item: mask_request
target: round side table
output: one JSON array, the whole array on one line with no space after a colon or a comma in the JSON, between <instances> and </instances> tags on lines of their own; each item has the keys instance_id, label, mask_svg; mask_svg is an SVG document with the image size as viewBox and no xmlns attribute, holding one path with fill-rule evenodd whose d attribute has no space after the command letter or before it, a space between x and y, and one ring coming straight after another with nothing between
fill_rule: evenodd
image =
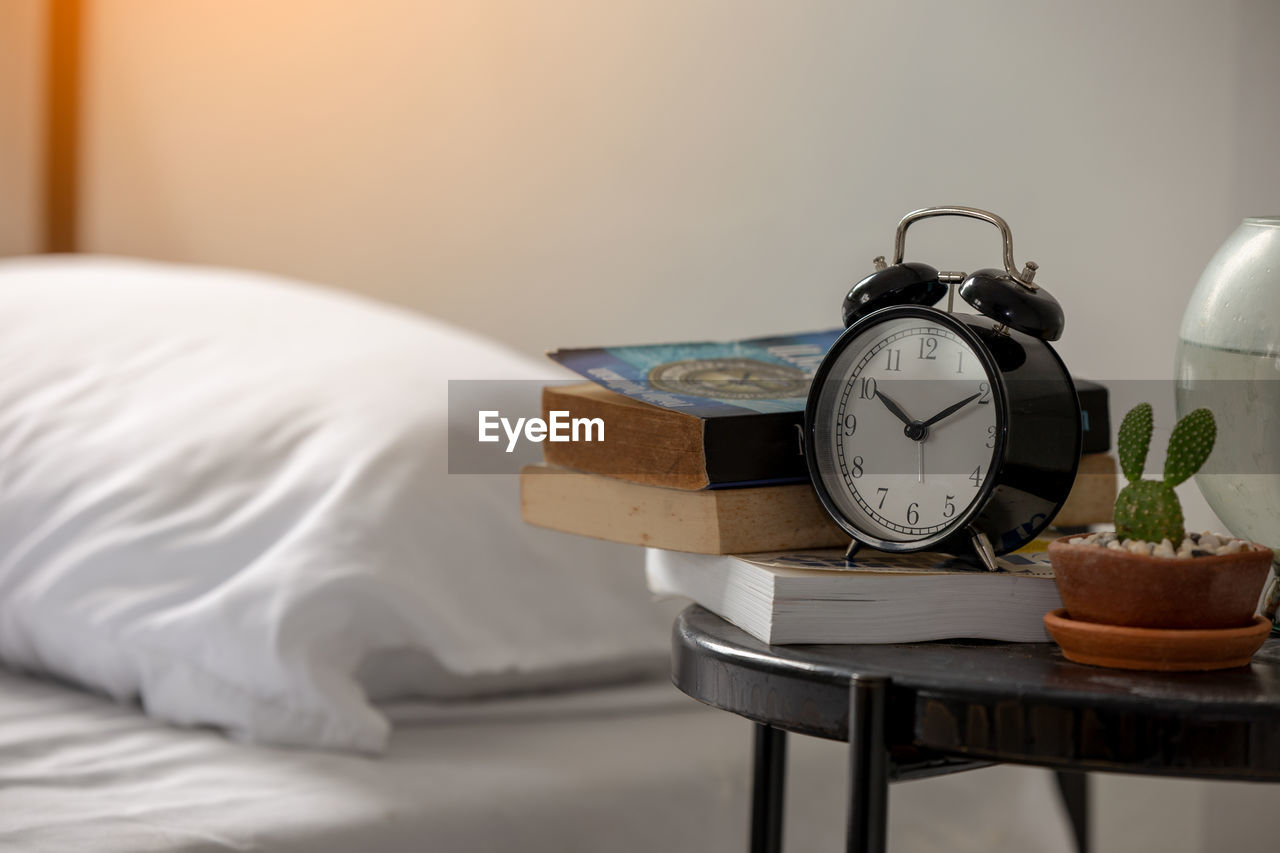
<instances>
[{"instance_id":1,"label":"round side table","mask_svg":"<svg viewBox=\"0 0 1280 853\"><path fill-rule=\"evenodd\" d=\"M963 641L886 645L769 646L697 605L681 613L673 627L673 681L679 689L697 700L757 722L751 850L780 850L785 731L849 742L850 750L850 801L848 815L848 851L884 851L888 782L1006 762L1043 766L1063 771L1097 771L1280 782L1280 639L1269 639L1248 667L1205 673L1145 673L1089 667L1066 661L1056 645ZM1079 814L1072 817L1082 850L1083 777L1077 775ZM1069 780L1063 791L1072 809Z\"/></svg>"}]
</instances>

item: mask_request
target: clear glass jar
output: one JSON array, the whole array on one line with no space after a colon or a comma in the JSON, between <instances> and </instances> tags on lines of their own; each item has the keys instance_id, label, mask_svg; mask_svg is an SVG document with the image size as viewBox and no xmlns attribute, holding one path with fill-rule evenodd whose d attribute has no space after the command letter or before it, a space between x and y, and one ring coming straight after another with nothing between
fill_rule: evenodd
<instances>
[{"instance_id":1,"label":"clear glass jar","mask_svg":"<svg viewBox=\"0 0 1280 853\"><path fill-rule=\"evenodd\" d=\"M1280 549L1280 217L1253 217L1245 219L1212 257L1190 299L1182 321L1175 368L1178 417L1202 405L1214 412L1218 433L1213 453L1195 480L1208 503L1232 534ZM1274 599L1278 593L1274 570L1267 594Z\"/></svg>"}]
</instances>

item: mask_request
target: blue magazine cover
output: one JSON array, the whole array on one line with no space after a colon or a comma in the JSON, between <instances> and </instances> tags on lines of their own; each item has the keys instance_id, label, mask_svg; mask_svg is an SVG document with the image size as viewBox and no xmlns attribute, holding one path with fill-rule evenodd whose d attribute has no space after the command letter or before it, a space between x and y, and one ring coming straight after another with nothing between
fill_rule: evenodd
<instances>
[{"instance_id":1,"label":"blue magazine cover","mask_svg":"<svg viewBox=\"0 0 1280 853\"><path fill-rule=\"evenodd\" d=\"M609 390L643 402L705 418L752 413L769 414L803 411L810 380L823 356L843 330L835 329L823 331L726 342L703 342L657 345L554 350L548 354L552 359Z\"/></svg>"}]
</instances>

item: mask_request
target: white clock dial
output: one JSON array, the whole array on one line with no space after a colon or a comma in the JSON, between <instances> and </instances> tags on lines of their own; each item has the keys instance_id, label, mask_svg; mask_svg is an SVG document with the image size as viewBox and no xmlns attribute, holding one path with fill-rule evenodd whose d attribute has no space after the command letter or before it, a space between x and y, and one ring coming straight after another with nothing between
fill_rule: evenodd
<instances>
[{"instance_id":1,"label":"white clock dial","mask_svg":"<svg viewBox=\"0 0 1280 853\"><path fill-rule=\"evenodd\" d=\"M902 542L933 538L958 524L984 491L999 442L998 397L982 360L965 338L947 325L922 317L899 317L873 325L850 342L825 380L832 400L819 426L820 455L829 461L823 472L824 485L847 519L875 539Z\"/></svg>"}]
</instances>

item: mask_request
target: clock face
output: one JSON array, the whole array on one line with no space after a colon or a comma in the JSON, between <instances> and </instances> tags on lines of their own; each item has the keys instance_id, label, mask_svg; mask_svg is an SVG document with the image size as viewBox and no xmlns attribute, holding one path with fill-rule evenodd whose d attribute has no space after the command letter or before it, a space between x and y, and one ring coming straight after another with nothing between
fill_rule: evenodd
<instances>
[{"instance_id":1,"label":"clock face","mask_svg":"<svg viewBox=\"0 0 1280 853\"><path fill-rule=\"evenodd\" d=\"M1002 442L1003 397L969 336L947 321L920 315L885 318L854 334L837 354L822 379L821 392L812 420L814 448L821 486L845 520L873 543L934 543L947 536L977 511Z\"/></svg>"}]
</instances>

